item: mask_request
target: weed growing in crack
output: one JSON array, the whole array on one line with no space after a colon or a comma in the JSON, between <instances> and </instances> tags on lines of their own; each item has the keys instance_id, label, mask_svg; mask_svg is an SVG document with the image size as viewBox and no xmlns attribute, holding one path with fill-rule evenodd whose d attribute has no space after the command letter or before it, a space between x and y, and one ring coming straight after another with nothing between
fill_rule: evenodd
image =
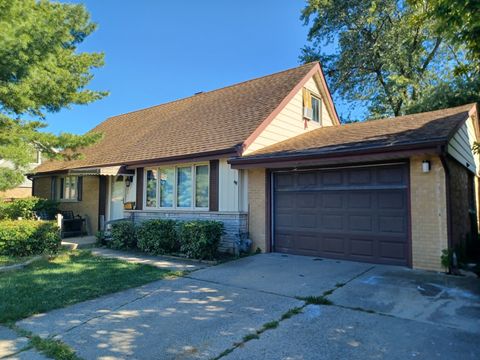
<instances>
[{"instance_id":1,"label":"weed growing in crack","mask_svg":"<svg viewBox=\"0 0 480 360\"><path fill-rule=\"evenodd\" d=\"M333 305L333 302L323 296L306 296L308 297L303 297L298 299L305 301L307 305Z\"/></svg>"}]
</instances>

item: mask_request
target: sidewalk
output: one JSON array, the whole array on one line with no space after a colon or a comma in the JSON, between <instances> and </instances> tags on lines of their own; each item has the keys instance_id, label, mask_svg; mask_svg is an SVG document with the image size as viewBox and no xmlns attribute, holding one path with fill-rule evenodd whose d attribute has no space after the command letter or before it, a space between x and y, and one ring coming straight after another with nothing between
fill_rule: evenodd
<instances>
[{"instance_id":1,"label":"sidewalk","mask_svg":"<svg viewBox=\"0 0 480 360\"><path fill-rule=\"evenodd\" d=\"M177 259L169 257L156 256L134 252L122 251L103 248L95 248L90 251L95 255L119 259L129 262L152 265L159 268L182 271L194 271L211 266L208 264L186 259Z\"/></svg>"}]
</instances>

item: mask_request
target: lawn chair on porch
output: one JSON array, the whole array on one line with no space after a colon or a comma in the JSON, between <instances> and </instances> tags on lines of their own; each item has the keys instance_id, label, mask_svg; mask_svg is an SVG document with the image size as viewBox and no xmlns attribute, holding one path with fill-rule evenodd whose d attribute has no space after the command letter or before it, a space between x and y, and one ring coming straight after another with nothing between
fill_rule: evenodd
<instances>
[{"instance_id":1,"label":"lawn chair on porch","mask_svg":"<svg viewBox=\"0 0 480 360\"><path fill-rule=\"evenodd\" d=\"M76 236L82 236L87 234L86 229L86 219L81 217L80 215L74 215L73 211L61 211L59 215L61 216L59 223L61 231L61 238Z\"/></svg>"}]
</instances>

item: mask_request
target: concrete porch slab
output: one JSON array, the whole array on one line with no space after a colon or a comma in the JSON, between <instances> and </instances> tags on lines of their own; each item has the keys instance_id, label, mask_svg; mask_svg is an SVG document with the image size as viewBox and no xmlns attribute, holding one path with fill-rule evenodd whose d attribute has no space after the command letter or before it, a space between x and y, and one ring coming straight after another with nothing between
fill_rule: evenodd
<instances>
[{"instance_id":1,"label":"concrete porch slab","mask_svg":"<svg viewBox=\"0 0 480 360\"><path fill-rule=\"evenodd\" d=\"M88 248L95 245L97 240L95 236L84 236L80 237L71 237L62 239L61 245L66 248L70 250L82 249L83 248Z\"/></svg>"}]
</instances>

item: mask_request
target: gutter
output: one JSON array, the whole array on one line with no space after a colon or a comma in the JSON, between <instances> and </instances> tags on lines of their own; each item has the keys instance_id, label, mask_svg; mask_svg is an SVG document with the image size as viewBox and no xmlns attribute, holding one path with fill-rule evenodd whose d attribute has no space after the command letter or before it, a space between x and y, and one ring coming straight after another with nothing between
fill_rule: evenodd
<instances>
[{"instance_id":1,"label":"gutter","mask_svg":"<svg viewBox=\"0 0 480 360\"><path fill-rule=\"evenodd\" d=\"M448 165L447 156L446 146L440 146L439 149L439 155L445 174L445 188L446 192L447 228L447 239L448 249L453 249L452 226L453 226L451 212L452 214L451 197L451 190L450 177L451 173Z\"/></svg>"},{"instance_id":2,"label":"gutter","mask_svg":"<svg viewBox=\"0 0 480 360\"><path fill-rule=\"evenodd\" d=\"M284 162L304 161L308 160L344 158L350 156L357 156L387 153L392 153L402 151L416 151L421 150L437 152L439 146L445 145L445 139L419 144L405 144L388 147L377 147L339 151L333 151L329 153L300 153L280 155L273 155L275 154L253 157L249 158L248 156L241 158L237 158L229 159L227 163L231 164L234 168L240 168L244 165L258 165L258 166Z\"/></svg>"}]
</instances>

